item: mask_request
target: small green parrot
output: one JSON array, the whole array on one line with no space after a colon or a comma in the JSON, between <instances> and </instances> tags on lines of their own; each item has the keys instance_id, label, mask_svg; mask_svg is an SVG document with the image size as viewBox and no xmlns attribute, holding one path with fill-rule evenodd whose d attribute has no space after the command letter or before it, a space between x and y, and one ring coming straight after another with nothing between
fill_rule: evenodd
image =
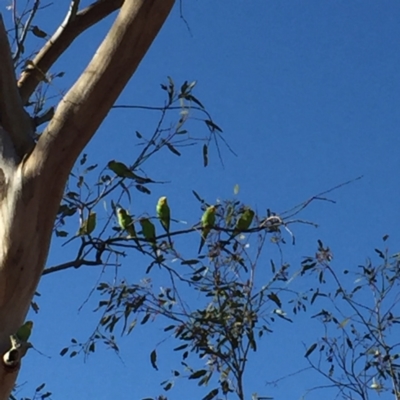
<instances>
[{"instance_id":1,"label":"small green parrot","mask_svg":"<svg viewBox=\"0 0 400 400\"><path fill-rule=\"evenodd\" d=\"M16 333L16 335L19 341L27 343L30 336L32 332L33 324L33 322L31 321L26 321L18 330Z\"/></svg>"},{"instance_id":2,"label":"small green parrot","mask_svg":"<svg viewBox=\"0 0 400 400\"><path fill-rule=\"evenodd\" d=\"M170 209L167 201L167 197L164 196L159 199L156 207L157 215L157 216L160 220L161 224L167 233L169 233L170 225Z\"/></svg>"},{"instance_id":3,"label":"small green parrot","mask_svg":"<svg viewBox=\"0 0 400 400\"><path fill-rule=\"evenodd\" d=\"M216 207L214 206L209 206L205 211L201 219L201 225L203 229L202 229L200 246L198 252L199 253L200 253L205 243L207 237L212 228L214 227L215 223L215 217Z\"/></svg>"},{"instance_id":4,"label":"small green parrot","mask_svg":"<svg viewBox=\"0 0 400 400\"><path fill-rule=\"evenodd\" d=\"M156 232L155 225L147 218L141 218L139 222L142 228L142 233L144 237L151 245L155 252L157 250L156 241Z\"/></svg>"},{"instance_id":5,"label":"small green parrot","mask_svg":"<svg viewBox=\"0 0 400 400\"><path fill-rule=\"evenodd\" d=\"M128 233L128 237L132 238L136 238L137 237L134 225L132 218L126 210L122 208L118 208L117 211L118 223L122 230L127 232Z\"/></svg>"},{"instance_id":6,"label":"small green parrot","mask_svg":"<svg viewBox=\"0 0 400 400\"><path fill-rule=\"evenodd\" d=\"M239 218L236 223L235 229L234 230L230 239L237 235L241 232L250 228L251 224L252 224L255 213L254 212L251 208L247 207L246 207L244 211Z\"/></svg>"},{"instance_id":7,"label":"small green parrot","mask_svg":"<svg viewBox=\"0 0 400 400\"><path fill-rule=\"evenodd\" d=\"M170 212L170 208L167 201L167 197L163 196L158 200L158 202L156 208L157 216L159 219L161 224L168 235L168 240L170 245L172 246L172 243L171 239L169 235L170 229L170 219L171 221Z\"/></svg>"}]
</instances>

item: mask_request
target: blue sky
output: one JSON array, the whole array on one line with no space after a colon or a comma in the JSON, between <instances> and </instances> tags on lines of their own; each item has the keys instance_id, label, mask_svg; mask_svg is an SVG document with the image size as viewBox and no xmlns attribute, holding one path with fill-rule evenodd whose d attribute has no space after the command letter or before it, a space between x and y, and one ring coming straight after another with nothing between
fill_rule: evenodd
<instances>
[{"instance_id":1,"label":"blue sky","mask_svg":"<svg viewBox=\"0 0 400 400\"><path fill-rule=\"evenodd\" d=\"M279 1L265 0L220 2L191 0L184 2L183 9L191 34L180 17L177 6L116 104L161 105L164 97L159 85L170 75L178 85L186 80L198 82L194 92L224 131L223 136L238 156L221 145L223 167L214 148L210 149L210 166L202 167L201 145L184 149L180 158L166 152L149 161L145 170L155 179L171 183L153 186L151 196L134 193L131 212L152 212L159 196L167 195L172 208L181 214L176 217L194 223L201 216L198 204L192 193L194 189L211 203L217 199L232 198L234 184L240 185L239 199L263 213L268 208L280 213L320 192L363 174L362 179L329 195L336 203L312 203L300 216L319 224L319 228L292 226L297 245L285 247L285 257L294 264L315 251L316 240L321 239L330 246L335 256L334 265L336 269L354 268L370 256L375 259L373 249L380 246L383 234L390 234L388 244L394 253L399 239L399 175L400 77L399 26L400 4L394 1ZM120 339L121 359L101 346L85 364L82 358L61 358L58 353L74 337L83 342L95 327L98 315L92 312L99 299L93 295L81 312L76 311L97 283L101 270L83 268L45 276L39 288L40 314L31 316L35 322L33 344L44 356L32 350L27 358L19 382L26 382L24 395L44 381L55 399L138 399L160 395L159 382L170 377L170 370L179 366L179 359L170 353L168 343L158 346L160 372L154 372L149 362L149 353L163 338L161 323L147 325ZM299 399L309 388L321 384L321 377L311 374L299 375L276 386L265 386L267 382L305 366L304 347L324 333L309 314L297 319L295 324L278 323L274 334L263 340L258 352L251 357L246 378L247 394L271 395L276 399ZM87 149L91 163L106 164L111 158L130 163L137 153L135 131L151 134L158 116L141 110L112 110ZM81 36L52 71L66 71L65 77L54 82L54 94L67 89L84 68L112 22L113 16ZM36 24L49 34L54 30L68 8L67 2L58 2L40 13ZM169 395L168 399L201 398L207 391L181 379ZM132 254L124 263L119 275L131 280L140 279L144 272L143 260ZM73 247L62 247L54 241L47 265L55 265L73 257ZM205 134L203 125L195 122L191 127L194 136ZM187 240L195 255L198 237ZM319 399L322 393L310 393L306 399ZM6 2L1 1L3 16L10 17L4 9ZM41 42L35 38L31 43L37 49ZM268 253L262 262L269 263Z\"/></svg>"}]
</instances>

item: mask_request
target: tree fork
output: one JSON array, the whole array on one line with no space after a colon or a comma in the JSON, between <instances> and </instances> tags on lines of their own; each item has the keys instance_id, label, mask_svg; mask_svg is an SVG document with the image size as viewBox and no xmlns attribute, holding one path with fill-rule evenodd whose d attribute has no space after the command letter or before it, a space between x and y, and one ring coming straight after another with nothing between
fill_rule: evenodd
<instances>
[{"instance_id":1,"label":"tree fork","mask_svg":"<svg viewBox=\"0 0 400 400\"><path fill-rule=\"evenodd\" d=\"M89 6L73 15L71 10L66 16L64 20L56 31L34 58L31 65L22 73L18 81L18 85L20 94L23 104L26 104L39 83L42 81L44 76L58 59L80 34L103 19L122 6L124 0L99 0Z\"/></svg>"},{"instance_id":2,"label":"tree fork","mask_svg":"<svg viewBox=\"0 0 400 400\"><path fill-rule=\"evenodd\" d=\"M23 153L18 155L18 136L0 127L0 319L0 350L3 361L0 366L0 400L8 400L19 371L19 364L10 368L4 361L4 356L8 357L12 348L10 338L23 323L42 273L48 253L54 222L69 174L78 156L94 134L133 74L155 38L173 6L175 0L125 0L113 25L87 67L59 104L53 117L39 139L33 150L26 148ZM19 86L22 99L26 99L32 89L22 77ZM8 101L7 97L0 100L0 105ZM100 0L93 4L108 3ZM119 2L108 0L114 5ZM0 91L0 96L6 95Z\"/></svg>"},{"instance_id":3,"label":"tree fork","mask_svg":"<svg viewBox=\"0 0 400 400\"><path fill-rule=\"evenodd\" d=\"M10 47L7 39L7 35L1 14L0 15L0 53L1 57L0 68L0 124L5 129L1 131L0 141L8 140L4 136L10 136L14 145L15 150L19 157L21 157L33 148L33 125L30 117L24 108L18 91L11 53ZM2 143L3 147L8 145Z\"/></svg>"}]
</instances>

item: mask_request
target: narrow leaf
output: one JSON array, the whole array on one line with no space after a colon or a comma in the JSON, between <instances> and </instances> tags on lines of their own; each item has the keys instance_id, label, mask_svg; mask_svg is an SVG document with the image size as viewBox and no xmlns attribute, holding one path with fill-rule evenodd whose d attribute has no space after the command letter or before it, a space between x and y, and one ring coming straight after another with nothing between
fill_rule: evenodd
<instances>
[{"instance_id":1,"label":"narrow leaf","mask_svg":"<svg viewBox=\"0 0 400 400\"><path fill-rule=\"evenodd\" d=\"M156 350L154 350L151 352L150 359L152 367L156 370L158 370L157 364L156 363L157 359L157 355Z\"/></svg>"},{"instance_id":2,"label":"narrow leaf","mask_svg":"<svg viewBox=\"0 0 400 400\"><path fill-rule=\"evenodd\" d=\"M202 103L194 96L191 94L190 94L186 96L186 99L191 101L195 103L200 107L204 109L204 107Z\"/></svg>"},{"instance_id":3,"label":"narrow leaf","mask_svg":"<svg viewBox=\"0 0 400 400\"><path fill-rule=\"evenodd\" d=\"M198 379L203 376L207 373L207 370L203 369L204 370L200 370L196 371L189 376L188 379L190 380L194 379Z\"/></svg>"},{"instance_id":4,"label":"narrow leaf","mask_svg":"<svg viewBox=\"0 0 400 400\"><path fill-rule=\"evenodd\" d=\"M47 37L47 33L42 30L37 26L32 26L31 32L37 37L41 38L45 38Z\"/></svg>"},{"instance_id":5,"label":"narrow leaf","mask_svg":"<svg viewBox=\"0 0 400 400\"><path fill-rule=\"evenodd\" d=\"M43 383L35 389L36 392L40 392L45 386L45 383Z\"/></svg>"},{"instance_id":6,"label":"narrow leaf","mask_svg":"<svg viewBox=\"0 0 400 400\"><path fill-rule=\"evenodd\" d=\"M219 393L219 389L216 388L209 392L206 396L201 399L204 400L211 400L215 398L218 394Z\"/></svg>"},{"instance_id":7,"label":"narrow leaf","mask_svg":"<svg viewBox=\"0 0 400 400\"><path fill-rule=\"evenodd\" d=\"M212 121L210 120L205 120L205 122L207 126L210 130L212 132L214 132L216 130L220 132L223 132L221 128Z\"/></svg>"},{"instance_id":8,"label":"narrow leaf","mask_svg":"<svg viewBox=\"0 0 400 400\"><path fill-rule=\"evenodd\" d=\"M146 187L142 185L138 184L134 186L136 187L135 188L139 191L146 194L151 194L151 191Z\"/></svg>"},{"instance_id":9,"label":"narrow leaf","mask_svg":"<svg viewBox=\"0 0 400 400\"><path fill-rule=\"evenodd\" d=\"M312 344L306 352L305 355L306 358L310 356L312 352L316 349L317 345L317 343L313 343L315 344Z\"/></svg>"},{"instance_id":10,"label":"narrow leaf","mask_svg":"<svg viewBox=\"0 0 400 400\"><path fill-rule=\"evenodd\" d=\"M378 249L375 249L375 251L379 256L380 258L384 259L385 257L383 252Z\"/></svg>"},{"instance_id":11,"label":"narrow leaf","mask_svg":"<svg viewBox=\"0 0 400 400\"><path fill-rule=\"evenodd\" d=\"M63 356L68 352L69 348L67 347L65 348L64 348L60 351L60 355Z\"/></svg>"},{"instance_id":12,"label":"narrow leaf","mask_svg":"<svg viewBox=\"0 0 400 400\"><path fill-rule=\"evenodd\" d=\"M266 296L281 308L282 306L281 302L279 298L275 293L272 292Z\"/></svg>"},{"instance_id":13,"label":"narrow leaf","mask_svg":"<svg viewBox=\"0 0 400 400\"><path fill-rule=\"evenodd\" d=\"M208 165L208 147L205 143L203 146L203 163L204 167L207 167Z\"/></svg>"},{"instance_id":14,"label":"narrow leaf","mask_svg":"<svg viewBox=\"0 0 400 400\"><path fill-rule=\"evenodd\" d=\"M181 154L174 146L169 143L166 143L167 148L174 154L178 156L181 156Z\"/></svg>"}]
</instances>

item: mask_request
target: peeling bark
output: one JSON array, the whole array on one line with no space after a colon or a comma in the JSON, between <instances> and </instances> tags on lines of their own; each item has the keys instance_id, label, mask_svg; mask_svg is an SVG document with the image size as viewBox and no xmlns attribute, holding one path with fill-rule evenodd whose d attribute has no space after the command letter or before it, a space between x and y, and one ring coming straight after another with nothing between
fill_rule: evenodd
<instances>
[{"instance_id":1,"label":"peeling bark","mask_svg":"<svg viewBox=\"0 0 400 400\"><path fill-rule=\"evenodd\" d=\"M53 226L68 176L77 158L96 131L141 61L166 19L175 0L125 0L112 27L84 72L60 102L53 117L31 152L28 148L21 154L14 122L0 128L0 351L3 357L10 349L10 335L14 334L23 323L42 273L49 249ZM4 361L0 367L0 400L7 400L20 368L6 368ZM21 111L21 96L24 104L37 85L37 77L28 73L19 81L20 97L16 96L15 106ZM48 69L67 47L66 43L73 40L82 30L82 26L89 26L100 20L92 17L79 27L67 41L44 62L45 56L35 64L44 63L41 68ZM108 4L118 8L122 1L102 0L87 8ZM70 24L78 21L79 12ZM60 38L67 29L61 28ZM14 81L14 93L18 92ZM0 107L0 113L4 120L3 111Z\"/></svg>"}]
</instances>

